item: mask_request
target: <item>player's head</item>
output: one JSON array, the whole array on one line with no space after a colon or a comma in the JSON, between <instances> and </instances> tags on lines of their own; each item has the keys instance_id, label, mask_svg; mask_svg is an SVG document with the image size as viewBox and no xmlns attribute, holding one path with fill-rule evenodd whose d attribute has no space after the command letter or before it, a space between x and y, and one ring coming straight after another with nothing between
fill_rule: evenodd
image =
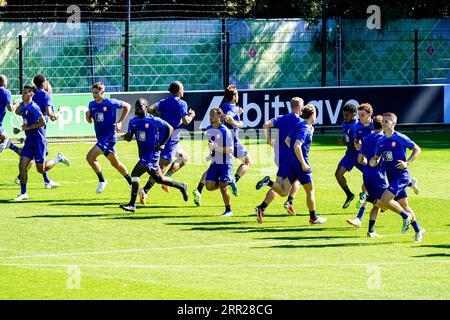
<instances>
[{"instance_id":1,"label":"player's head","mask_svg":"<svg viewBox=\"0 0 450 320\"><path fill-rule=\"evenodd\" d=\"M379 115L373 117L373 126L375 131L381 131L382 129L383 116Z\"/></svg>"},{"instance_id":2,"label":"player's head","mask_svg":"<svg viewBox=\"0 0 450 320\"><path fill-rule=\"evenodd\" d=\"M44 90L46 91L50 94L52 94L52 86L51 86L49 81L47 80L44 85Z\"/></svg>"},{"instance_id":3,"label":"player's head","mask_svg":"<svg viewBox=\"0 0 450 320\"><path fill-rule=\"evenodd\" d=\"M290 101L291 108L291 112L301 115L304 107L304 102L302 98L298 97L293 97Z\"/></svg>"},{"instance_id":4,"label":"player's head","mask_svg":"<svg viewBox=\"0 0 450 320\"><path fill-rule=\"evenodd\" d=\"M29 101L33 96L35 94L36 88L33 84L27 84L23 87L22 94L22 100L25 101Z\"/></svg>"},{"instance_id":5,"label":"player's head","mask_svg":"<svg viewBox=\"0 0 450 320\"><path fill-rule=\"evenodd\" d=\"M209 111L210 122L212 124L219 123L221 122L224 115L223 111L219 108L214 108Z\"/></svg>"},{"instance_id":6,"label":"player's head","mask_svg":"<svg viewBox=\"0 0 450 320\"><path fill-rule=\"evenodd\" d=\"M225 89L224 93L224 97L226 101L230 102L237 103L239 99L237 87L234 85L230 85Z\"/></svg>"},{"instance_id":7,"label":"player's head","mask_svg":"<svg viewBox=\"0 0 450 320\"><path fill-rule=\"evenodd\" d=\"M394 113L388 112L383 114L383 119L382 126L384 131L388 130L392 130L394 129L396 124L397 124L397 117Z\"/></svg>"},{"instance_id":8,"label":"player's head","mask_svg":"<svg viewBox=\"0 0 450 320\"><path fill-rule=\"evenodd\" d=\"M2 87L7 88L8 84L8 80L6 76L2 74L0 74L0 87Z\"/></svg>"},{"instance_id":9,"label":"player's head","mask_svg":"<svg viewBox=\"0 0 450 320\"><path fill-rule=\"evenodd\" d=\"M103 95L105 91L105 87L104 83L100 82L98 82L93 85L92 86L91 88L94 99L94 100L98 101L103 99Z\"/></svg>"},{"instance_id":10,"label":"player's head","mask_svg":"<svg viewBox=\"0 0 450 320\"><path fill-rule=\"evenodd\" d=\"M358 108L358 114L360 121L364 123L369 122L369 121L373 114L373 110L372 106L368 103L362 103Z\"/></svg>"},{"instance_id":11,"label":"player's head","mask_svg":"<svg viewBox=\"0 0 450 320\"><path fill-rule=\"evenodd\" d=\"M135 106L135 116L139 117L140 118L144 118L147 114L148 102L147 100L143 98L140 98L136 101Z\"/></svg>"},{"instance_id":12,"label":"player's head","mask_svg":"<svg viewBox=\"0 0 450 320\"><path fill-rule=\"evenodd\" d=\"M302 113L302 118L306 120L310 120L311 123L313 123L316 121L316 117L317 115L315 106L311 104L307 104L309 105L304 106Z\"/></svg>"},{"instance_id":13,"label":"player's head","mask_svg":"<svg viewBox=\"0 0 450 320\"><path fill-rule=\"evenodd\" d=\"M343 112L344 122L348 123L352 122L355 118L356 117L357 109L355 105L350 103L346 103L343 108Z\"/></svg>"},{"instance_id":14,"label":"player's head","mask_svg":"<svg viewBox=\"0 0 450 320\"><path fill-rule=\"evenodd\" d=\"M183 84L179 81L174 81L170 83L168 90L171 94L179 96L181 99L184 95L184 88Z\"/></svg>"},{"instance_id":15,"label":"player's head","mask_svg":"<svg viewBox=\"0 0 450 320\"><path fill-rule=\"evenodd\" d=\"M38 88L44 88L46 85L46 81L47 83L45 76L42 74L37 74L33 79L33 81L34 85Z\"/></svg>"}]
</instances>

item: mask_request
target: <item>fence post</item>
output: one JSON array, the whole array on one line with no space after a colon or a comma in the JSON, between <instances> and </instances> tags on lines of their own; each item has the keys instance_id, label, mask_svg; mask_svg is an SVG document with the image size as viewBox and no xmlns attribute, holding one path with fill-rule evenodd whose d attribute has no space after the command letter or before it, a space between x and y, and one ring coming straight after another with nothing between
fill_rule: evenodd
<instances>
[{"instance_id":1,"label":"fence post","mask_svg":"<svg viewBox=\"0 0 450 320\"><path fill-rule=\"evenodd\" d=\"M341 22L341 18L337 17L336 38L336 84L337 86L341 86L341 74L342 64L341 66L342 60L342 56L341 58L342 50L342 35Z\"/></svg>"},{"instance_id":2,"label":"fence post","mask_svg":"<svg viewBox=\"0 0 450 320\"><path fill-rule=\"evenodd\" d=\"M93 48L93 44L92 40L93 34L93 30L92 21L88 21L89 32L88 43L88 50L90 62L91 81L91 85L93 85L95 83L94 76L94 65Z\"/></svg>"},{"instance_id":3,"label":"fence post","mask_svg":"<svg viewBox=\"0 0 450 320\"><path fill-rule=\"evenodd\" d=\"M21 35L20 34L18 39L19 43L19 47L17 48L19 51L19 93L22 94L23 82L24 77L23 74L23 36Z\"/></svg>"},{"instance_id":4,"label":"fence post","mask_svg":"<svg viewBox=\"0 0 450 320\"><path fill-rule=\"evenodd\" d=\"M124 64L124 91L127 92L129 91L129 85L130 59L130 31L131 5L130 0L128 0L127 13L127 18L125 21L125 33Z\"/></svg>"},{"instance_id":5,"label":"fence post","mask_svg":"<svg viewBox=\"0 0 450 320\"><path fill-rule=\"evenodd\" d=\"M418 62L418 49L419 45L418 36L418 29L415 29L414 32L414 84L418 85L417 84L419 83L418 78L418 73L419 69Z\"/></svg>"},{"instance_id":6,"label":"fence post","mask_svg":"<svg viewBox=\"0 0 450 320\"><path fill-rule=\"evenodd\" d=\"M222 59L223 81L223 88L226 88L229 84L229 40L230 42L229 36L229 32L226 31L226 20L222 18L222 31L221 35L222 55Z\"/></svg>"},{"instance_id":7,"label":"fence post","mask_svg":"<svg viewBox=\"0 0 450 320\"><path fill-rule=\"evenodd\" d=\"M327 39L327 0L323 0L322 5L322 55L321 82L321 86L326 86L326 61Z\"/></svg>"}]
</instances>

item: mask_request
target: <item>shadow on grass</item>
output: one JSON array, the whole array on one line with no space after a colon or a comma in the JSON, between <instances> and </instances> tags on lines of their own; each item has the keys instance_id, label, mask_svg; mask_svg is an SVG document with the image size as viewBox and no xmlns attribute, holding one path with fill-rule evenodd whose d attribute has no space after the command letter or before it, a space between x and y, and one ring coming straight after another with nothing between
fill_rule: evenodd
<instances>
[{"instance_id":1,"label":"shadow on grass","mask_svg":"<svg viewBox=\"0 0 450 320\"><path fill-rule=\"evenodd\" d=\"M250 222L243 221L237 222L239 221L219 222L221 221L217 222L176 222L166 223L166 225L189 226L201 226L208 225L212 226L219 225L233 225L246 224Z\"/></svg>"},{"instance_id":2,"label":"shadow on grass","mask_svg":"<svg viewBox=\"0 0 450 320\"><path fill-rule=\"evenodd\" d=\"M420 247L434 248L445 249L450 249L450 244L442 244L440 245L421 245Z\"/></svg>"},{"instance_id":3,"label":"shadow on grass","mask_svg":"<svg viewBox=\"0 0 450 320\"><path fill-rule=\"evenodd\" d=\"M358 243L354 242L356 243L350 243L328 244L310 244L296 245L292 244L286 245L280 245L265 247L254 247L254 249L271 249L275 248L278 249L290 249L311 248L324 248L345 247L349 247L370 246L377 246L383 244L391 244L391 242L387 242L365 243Z\"/></svg>"},{"instance_id":4,"label":"shadow on grass","mask_svg":"<svg viewBox=\"0 0 450 320\"><path fill-rule=\"evenodd\" d=\"M412 256L414 258L419 258L436 257L450 257L450 254L448 253L438 253L434 254L428 254L424 255Z\"/></svg>"},{"instance_id":5,"label":"shadow on grass","mask_svg":"<svg viewBox=\"0 0 450 320\"><path fill-rule=\"evenodd\" d=\"M292 237L277 237L259 238L262 240L284 240L288 241L307 240L313 240L322 241L320 240L326 241L338 239L358 239L362 237L356 236L326 236L308 237L294 236Z\"/></svg>"},{"instance_id":6,"label":"shadow on grass","mask_svg":"<svg viewBox=\"0 0 450 320\"><path fill-rule=\"evenodd\" d=\"M113 214L74 214L72 215L69 214L65 215L42 215L24 216L15 217L18 219L22 219L41 218L84 218L101 217L115 215Z\"/></svg>"},{"instance_id":7,"label":"shadow on grass","mask_svg":"<svg viewBox=\"0 0 450 320\"><path fill-rule=\"evenodd\" d=\"M150 215L142 216L144 215L128 214L124 213L125 215L123 216L107 218L105 219L112 220L142 220L163 219L190 219L198 217L209 217L211 216L201 215L191 215L187 216L179 215L180 216L174 215L157 215L152 216Z\"/></svg>"}]
</instances>

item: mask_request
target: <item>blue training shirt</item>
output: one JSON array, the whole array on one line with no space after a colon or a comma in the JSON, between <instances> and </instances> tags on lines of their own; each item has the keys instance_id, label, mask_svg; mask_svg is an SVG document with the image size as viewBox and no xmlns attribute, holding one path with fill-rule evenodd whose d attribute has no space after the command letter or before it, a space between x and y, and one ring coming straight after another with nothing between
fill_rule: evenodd
<instances>
[{"instance_id":1,"label":"blue training shirt","mask_svg":"<svg viewBox=\"0 0 450 320\"><path fill-rule=\"evenodd\" d=\"M229 102L224 102L220 107L224 114L231 116L235 122L240 122L239 107L235 104L233 104ZM238 139L239 128L226 123L223 124L233 133L235 139Z\"/></svg>"},{"instance_id":2,"label":"blue training shirt","mask_svg":"<svg viewBox=\"0 0 450 320\"><path fill-rule=\"evenodd\" d=\"M0 127L2 127L2 123L6 114L6 105L11 104L12 104L12 101L11 92L7 89L3 87L0 87Z\"/></svg>"},{"instance_id":3,"label":"blue training shirt","mask_svg":"<svg viewBox=\"0 0 450 320\"><path fill-rule=\"evenodd\" d=\"M288 157L290 148L286 145L285 140L289 135L292 130L304 120L295 113L291 113L279 116L270 120L273 123L274 127L278 129L278 138L276 141L275 150L278 150L280 158Z\"/></svg>"},{"instance_id":4,"label":"blue training shirt","mask_svg":"<svg viewBox=\"0 0 450 320\"><path fill-rule=\"evenodd\" d=\"M170 139L172 141L179 141L181 133L179 129L183 124L182 118L188 115L188 106L186 102L178 97L172 95L164 99L163 99L156 103L156 108L160 113L162 119L168 123L173 127L174 131Z\"/></svg>"},{"instance_id":5,"label":"blue training shirt","mask_svg":"<svg viewBox=\"0 0 450 320\"><path fill-rule=\"evenodd\" d=\"M211 124L207 127L206 131L208 142L215 142L218 146L222 148L229 147L233 146L233 136L230 130L222 123L218 128L214 128ZM212 163L219 164L233 164L233 152L224 154L220 152L217 152L213 150L211 154Z\"/></svg>"},{"instance_id":6,"label":"blue training shirt","mask_svg":"<svg viewBox=\"0 0 450 320\"><path fill-rule=\"evenodd\" d=\"M94 125L97 139L100 141L107 139L116 139L115 122L116 124L116 110L122 108L123 102L119 100L113 99L109 99L105 98L102 102L98 103L95 101L91 101L89 104L89 112L94 121Z\"/></svg>"},{"instance_id":7,"label":"blue training shirt","mask_svg":"<svg viewBox=\"0 0 450 320\"><path fill-rule=\"evenodd\" d=\"M19 107L22 114L23 119L23 123L29 126L39 123L39 118L44 116L43 115L38 105L32 101L26 107L24 103L25 102L21 102ZM45 141L45 130L43 125L42 127L35 129L25 131L26 139L29 141L38 142Z\"/></svg>"},{"instance_id":8,"label":"blue training shirt","mask_svg":"<svg viewBox=\"0 0 450 320\"><path fill-rule=\"evenodd\" d=\"M302 149L303 156L307 164L309 164L309 153L312 142L313 133L309 125L305 120L297 125L297 127L292 130L289 135L290 139L290 145L289 152L288 161L301 171L302 171L301 165L295 153L294 146L296 141L299 140L302 142L301 151Z\"/></svg>"},{"instance_id":9,"label":"blue training shirt","mask_svg":"<svg viewBox=\"0 0 450 320\"><path fill-rule=\"evenodd\" d=\"M367 126L366 126L362 123L358 121L354 126L354 140L359 140L363 141L366 137L370 135L374 129L373 124L373 120L371 120L370 124Z\"/></svg>"},{"instance_id":10,"label":"blue training shirt","mask_svg":"<svg viewBox=\"0 0 450 320\"><path fill-rule=\"evenodd\" d=\"M383 164L386 169L387 176L398 176L408 172L408 168L402 169L395 168L399 160L406 161L406 149L412 149L416 145L410 138L405 135L398 132L394 132L394 134L390 137L385 136L378 140L376 147L375 154L381 157L381 161L383 161Z\"/></svg>"},{"instance_id":11,"label":"blue training shirt","mask_svg":"<svg viewBox=\"0 0 450 320\"><path fill-rule=\"evenodd\" d=\"M156 149L161 143L161 139L166 135L169 128L169 124L161 118L152 116L153 115L148 115L143 118L136 117L130 120L128 127L128 132L134 135L136 139L139 151L139 156L141 157L146 154L160 151Z\"/></svg>"},{"instance_id":12,"label":"blue training shirt","mask_svg":"<svg viewBox=\"0 0 450 320\"><path fill-rule=\"evenodd\" d=\"M37 89L32 99L40 108L41 111L44 116L46 121L48 121L48 116L46 111L46 107L48 106L52 106L53 104L51 96L48 92L41 88L40 88L38 89Z\"/></svg>"},{"instance_id":13,"label":"blue training shirt","mask_svg":"<svg viewBox=\"0 0 450 320\"><path fill-rule=\"evenodd\" d=\"M371 158L372 159L375 154L376 147L379 140L384 137L384 134L380 132L374 132L368 136L363 140L359 154L364 154L369 162ZM371 167L369 163L363 168L363 176L370 178L380 178L384 180L386 178L386 174L385 169L381 161L376 167Z\"/></svg>"}]
</instances>

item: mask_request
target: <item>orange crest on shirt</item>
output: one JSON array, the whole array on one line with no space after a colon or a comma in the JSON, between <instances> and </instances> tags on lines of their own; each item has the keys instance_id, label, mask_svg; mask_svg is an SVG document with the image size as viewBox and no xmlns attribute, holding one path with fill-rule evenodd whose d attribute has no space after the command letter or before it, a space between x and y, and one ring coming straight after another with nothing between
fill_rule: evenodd
<instances>
[{"instance_id":1,"label":"orange crest on shirt","mask_svg":"<svg viewBox=\"0 0 450 320\"><path fill-rule=\"evenodd\" d=\"M145 125L145 129L146 127L148 129L150 126L149 122L148 124L147 122Z\"/></svg>"},{"instance_id":2,"label":"orange crest on shirt","mask_svg":"<svg viewBox=\"0 0 450 320\"><path fill-rule=\"evenodd\" d=\"M392 143L392 147L395 148L396 146L396 141L393 141Z\"/></svg>"},{"instance_id":3,"label":"orange crest on shirt","mask_svg":"<svg viewBox=\"0 0 450 320\"><path fill-rule=\"evenodd\" d=\"M105 106L103 108L104 113L105 112L106 112L108 108Z\"/></svg>"}]
</instances>

